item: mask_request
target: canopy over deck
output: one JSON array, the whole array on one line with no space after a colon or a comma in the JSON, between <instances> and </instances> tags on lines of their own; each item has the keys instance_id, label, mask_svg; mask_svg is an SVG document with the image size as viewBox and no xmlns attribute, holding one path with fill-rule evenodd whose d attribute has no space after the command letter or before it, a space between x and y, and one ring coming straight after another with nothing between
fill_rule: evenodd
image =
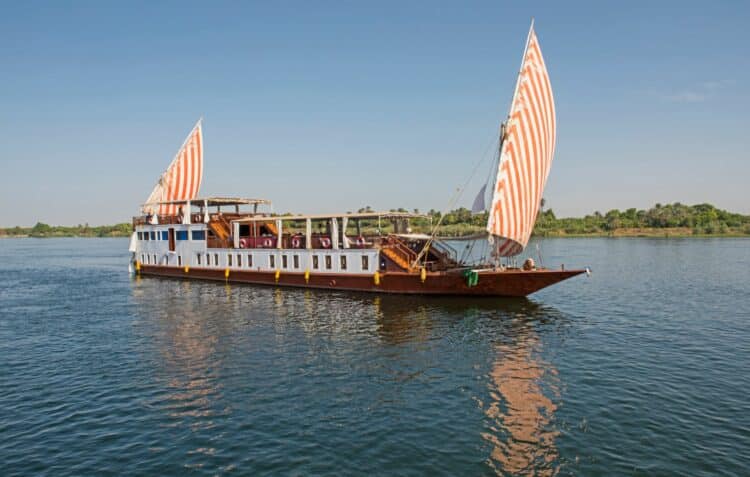
<instances>
[{"instance_id":1,"label":"canopy over deck","mask_svg":"<svg viewBox=\"0 0 750 477\"><path fill-rule=\"evenodd\" d=\"M204 198L196 198L188 200L179 200L156 202L143 204L143 206L156 205L184 205L189 202L190 205L203 206L207 206L211 207L216 206L228 206L251 205L269 205L273 202L265 199L243 198L219 197L208 197Z\"/></svg>"},{"instance_id":2,"label":"canopy over deck","mask_svg":"<svg viewBox=\"0 0 750 477\"><path fill-rule=\"evenodd\" d=\"M384 211L382 212L346 213L334 214L294 215L272 215L266 216L248 217L235 220L235 222L241 223L260 222L267 222L270 220L293 221L319 220L336 219L374 219L378 218L391 219L426 218L430 216L405 212L396 212Z\"/></svg>"}]
</instances>

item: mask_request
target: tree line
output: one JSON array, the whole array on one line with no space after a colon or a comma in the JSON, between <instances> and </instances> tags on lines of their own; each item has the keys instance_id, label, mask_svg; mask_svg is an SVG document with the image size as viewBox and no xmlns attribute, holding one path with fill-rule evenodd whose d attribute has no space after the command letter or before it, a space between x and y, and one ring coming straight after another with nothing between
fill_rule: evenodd
<instances>
[{"instance_id":1,"label":"tree line","mask_svg":"<svg viewBox=\"0 0 750 477\"><path fill-rule=\"evenodd\" d=\"M0 236L17 237L125 237L130 236L133 226L129 223L122 223L113 225L95 226L90 226L87 224L71 226L52 226L38 221L33 227L24 227L0 228Z\"/></svg>"},{"instance_id":2,"label":"tree line","mask_svg":"<svg viewBox=\"0 0 750 477\"><path fill-rule=\"evenodd\" d=\"M609 235L626 230L638 230L663 231L673 229L684 235L750 235L750 216L726 211L707 203L688 205L677 202L670 204L656 204L648 209L629 208L625 210L613 209L603 214L598 211L583 217L558 218L551 208L545 209L546 201L542 199L533 234L539 236L564 235ZM436 223L442 218L440 235L454 236L482 232L488 219L488 213L473 214L467 208L459 208L443 214L435 209L424 213L427 219L412 219L412 224L421 231ZM404 208L393 211L408 212ZM419 209L414 209L413 213L419 213Z\"/></svg>"},{"instance_id":3,"label":"tree line","mask_svg":"<svg viewBox=\"0 0 750 477\"><path fill-rule=\"evenodd\" d=\"M557 218L552 208L545 209L546 202L542 199L533 234L539 236L580 235L613 235L625 230L665 231L677 229L681 235L750 235L750 216L726 211L709 204L685 205L678 202L663 205L658 203L646 210L631 208L624 211L613 209L603 214L598 211L583 217ZM461 236L483 232L489 213L472 214L470 210L462 207L445 213L433 209L422 213L423 217L411 218L410 225L414 232L429 233L438 221L441 225L438 236ZM53 226L39 222L32 227L0 228L0 236L15 237L123 237L131 235L132 226L129 222L114 225L92 226L87 224L72 226ZM408 212L420 214L418 209L408 210L400 208L390 212ZM377 221L364 221L363 226L375 227ZM359 209L358 213L373 212L370 206ZM382 232L387 233L390 226L384 222Z\"/></svg>"}]
</instances>

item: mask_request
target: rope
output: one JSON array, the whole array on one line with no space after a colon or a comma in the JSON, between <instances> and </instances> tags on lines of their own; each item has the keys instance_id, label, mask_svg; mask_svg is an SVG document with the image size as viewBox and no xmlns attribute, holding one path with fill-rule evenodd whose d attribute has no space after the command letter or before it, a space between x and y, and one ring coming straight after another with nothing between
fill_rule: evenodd
<instances>
[{"instance_id":1,"label":"rope","mask_svg":"<svg viewBox=\"0 0 750 477\"><path fill-rule=\"evenodd\" d=\"M424 256L426 261L427 252L432 243L435 239L438 230L447 212L449 212L455 205L478 170L480 165L486 160L490 147L494 145L498 139L497 139L493 132L493 136L492 138L485 148L479 159L475 164L468 178L461 187L457 188L453 197L449 202L446 210L442 213L440 218L437 223L433 226L430 237L426 242L423 248L418 255L414 262L416 265Z\"/></svg>"}]
</instances>

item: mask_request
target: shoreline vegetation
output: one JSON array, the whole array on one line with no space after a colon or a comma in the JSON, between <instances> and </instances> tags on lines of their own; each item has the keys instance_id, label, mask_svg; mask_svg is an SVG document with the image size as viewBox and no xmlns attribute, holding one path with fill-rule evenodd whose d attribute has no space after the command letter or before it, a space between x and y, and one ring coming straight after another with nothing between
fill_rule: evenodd
<instances>
[{"instance_id":1,"label":"shoreline vegetation","mask_svg":"<svg viewBox=\"0 0 750 477\"><path fill-rule=\"evenodd\" d=\"M614 209L603 214L598 211L580 218L557 218L552 209L545 209L545 202L543 198L533 233L536 237L656 237L669 238L692 237L750 237L750 216L726 211L709 204L685 205L678 203L662 205L658 204L648 210L628 209L624 211ZM488 213L472 214L468 209L460 208L444 214L434 210L424 213L426 217L411 219L411 228L413 233L430 233L432 225L442 220L438 236L445 238L460 238L484 233ZM0 228L0 238L44 237L129 237L132 231L131 223L100 226L79 225L73 226L53 226L39 222L32 227L20 227ZM377 224L372 221L362 221L364 231L370 233L377 232ZM380 233L392 232L392 227L384 222ZM373 211L370 207L358 209L359 213ZM410 212L404 209L393 209L392 212ZM421 213L416 209L411 212Z\"/></svg>"}]
</instances>

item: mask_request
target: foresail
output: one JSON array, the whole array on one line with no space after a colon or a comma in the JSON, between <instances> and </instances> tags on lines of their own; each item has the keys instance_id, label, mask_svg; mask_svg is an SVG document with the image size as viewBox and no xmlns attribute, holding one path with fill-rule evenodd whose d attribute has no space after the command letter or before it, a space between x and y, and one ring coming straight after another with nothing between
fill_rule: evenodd
<instances>
[{"instance_id":1,"label":"foresail","mask_svg":"<svg viewBox=\"0 0 750 477\"><path fill-rule=\"evenodd\" d=\"M500 158L487 226L487 230L495 242L499 256L510 256L520 254L528 243L535 221L553 157L556 137L556 124L554 103L549 78L532 24L530 31L502 144Z\"/></svg>"},{"instance_id":2,"label":"foresail","mask_svg":"<svg viewBox=\"0 0 750 477\"><path fill-rule=\"evenodd\" d=\"M487 184L484 184L479 191L476 196L473 203L471 210L472 214L480 214L485 212L486 208L485 199Z\"/></svg>"},{"instance_id":3,"label":"foresail","mask_svg":"<svg viewBox=\"0 0 750 477\"><path fill-rule=\"evenodd\" d=\"M203 170L203 143L201 121L199 121L190 133L170 165L161 176L144 206L144 211L148 213L157 213L161 215L175 215L180 206L175 204L156 206L157 203L162 202L192 199L196 197L200 188Z\"/></svg>"}]
</instances>

